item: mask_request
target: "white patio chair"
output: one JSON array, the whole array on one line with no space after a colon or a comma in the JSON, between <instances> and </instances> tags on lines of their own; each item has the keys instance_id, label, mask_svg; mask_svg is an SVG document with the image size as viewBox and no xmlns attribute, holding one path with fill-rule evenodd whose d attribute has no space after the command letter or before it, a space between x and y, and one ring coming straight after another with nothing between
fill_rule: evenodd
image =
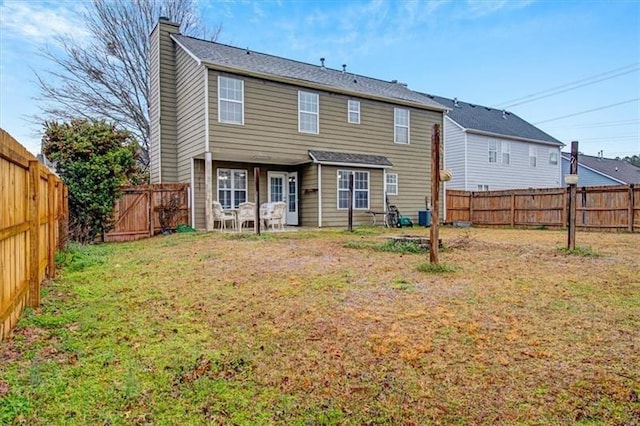
<instances>
[{"instance_id":1,"label":"white patio chair","mask_svg":"<svg viewBox=\"0 0 640 426\"><path fill-rule=\"evenodd\" d=\"M226 222L231 221L232 230L236 228L236 216L234 212L230 211L225 211L222 206L218 201L213 201L213 224L215 229L216 222L220 222L220 230L226 230Z\"/></svg>"},{"instance_id":2,"label":"white patio chair","mask_svg":"<svg viewBox=\"0 0 640 426\"><path fill-rule=\"evenodd\" d=\"M239 203L237 217L238 225L238 230L241 231L245 222L255 222L255 203L250 202Z\"/></svg>"},{"instance_id":3,"label":"white patio chair","mask_svg":"<svg viewBox=\"0 0 640 426\"><path fill-rule=\"evenodd\" d=\"M266 210L263 216L261 216L261 220L263 221L265 228L271 227L271 229L275 229L276 226L280 228L280 229L284 229L284 220L286 209L286 202L276 202L271 204L271 208Z\"/></svg>"}]
</instances>

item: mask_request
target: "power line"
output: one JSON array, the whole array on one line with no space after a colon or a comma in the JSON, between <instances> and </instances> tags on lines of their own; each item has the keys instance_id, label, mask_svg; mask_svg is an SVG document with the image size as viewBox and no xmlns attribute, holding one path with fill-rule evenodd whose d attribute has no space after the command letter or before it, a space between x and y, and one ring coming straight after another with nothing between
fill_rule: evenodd
<instances>
[{"instance_id":1,"label":"power line","mask_svg":"<svg viewBox=\"0 0 640 426\"><path fill-rule=\"evenodd\" d=\"M497 104L497 107L504 108L518 105L571 90L588 85L637 71L639 63L636 62L628 65L601 73L575 81L531 94L513 99ZM537 96L541 96L539 98L531 99ZM613 73L618 73L614 75L609 75ZM634 68L630 70L627 68Z\"/></svg>"},{"instance_id":2,"label":"power line","mask_svg":"<svg viewBox=\"0 0 640 426\"><path fill-rule=\"evenodd\" d=\"M583 87L591 85L602 81L609 80L616 77L628 74L632 72L638 71L640 68L636 68L631 70L613 75L608 77L604 77L593 81L577 85L561 90L556 91L548 94L535 97L531 99L511 104L504 106L504 108L509 108L521 105L545 98L553 96L570 91Z\"/></svg>"},{"instance_id":3,"label":"power line","mask_svg":"<svg viewBox=\"0 0 640 426\"><path fill-rule=\"evenodd\" d=\"M626 126L631 125L635 125L640 123L640 119L633 119L629 120L624 120L601 122L589 123L585 123L573 125L565 126L567 125L558 125L545 127L548 128L554 129L561 128L580 128L578 129L586 128L609 127Z\"/></svg>"},{"instance_id":4,"label":"power line","mask_svg":"<svg viewBox=\"0 0 640 426\"><path fill-rule=\"evenodd\" d=\"M629 100L596 108L567 115L557 117L533 123L535 125L558 120L575 116L588 113L605 109L633 102L640 100L640 98L637 98Z\"/></svg>"}]
</instances>

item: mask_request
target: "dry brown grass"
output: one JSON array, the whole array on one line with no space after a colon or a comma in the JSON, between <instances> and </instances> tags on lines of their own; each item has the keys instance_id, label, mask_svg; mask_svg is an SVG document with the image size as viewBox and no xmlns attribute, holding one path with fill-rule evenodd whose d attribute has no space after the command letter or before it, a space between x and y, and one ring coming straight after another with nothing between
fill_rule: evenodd
<instances>
[{"instance_id":1,"label":"dry brown grass","mask_svg":"<svg viewBox=\"0 0 640 426\"><path fill-rule=\"evenodd\" d=\"M222 235L174 236L116 246L99 278L112 282L107 302L124 308L120 324L113 327L132 331L120 340L148 369L160 371L172 362L193 366L179 380L181 386L201 380L225 381L241 388L250 383L255 404L253 408L218 405L214 397L195 399L195 420L233 423L466 424L546 424L571 423L640 424L640 235L578 233L578 245L589 247L598 257L563 254L557 249L565 244L566 233L548 230L441 229L444 246L440 261L455 267L454 273L426 274L417 269L429 256L345 248L345 243L384 240L379 230L352 235L337 231L284 233L264 238L231 238ZM148 403L131 411L154 413L156 421L162 418L160 409ZM159 399L164 391L152 388L154 379L140 398ZM187 340L189 359L173 359ZM15 355L11 343L2 350ZM415 229L412 234L427 234L429 230Z\"/></svg>"}]
</instances>

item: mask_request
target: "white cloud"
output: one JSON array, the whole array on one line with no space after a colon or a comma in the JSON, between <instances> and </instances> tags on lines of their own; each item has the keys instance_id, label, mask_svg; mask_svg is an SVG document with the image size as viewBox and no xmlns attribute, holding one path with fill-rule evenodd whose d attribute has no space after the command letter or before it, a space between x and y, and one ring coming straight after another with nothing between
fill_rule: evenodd
<instances>
[{"instance_id":1,"label":"white cloud","mask_svg":"<svg viewBox=\"0 0 640 426\"><path fill-rule=\"evenodd\" d=\"M0 22L3 34L23 37L35 42L45 41L57 35L67 35L76 39L87 37L89 34L78 15L69 6L77 6L77 3L60 2L53 5L49 3L37 2L6 1L0 5Z\"/></svg>"},{"instance_id":2,"label":"white cloud","mask_svg":"<svg viewBox=\"0 0 640 426\"><path fill-rule=\"evenodd\" d=\"M509 10L520 9L526 7L534 1L532 0L511 1L505 0L467 0L467 6L465 13L466 17L471 18L481 18L495 13L502 10Z\"/></svg>"}]
</instances>

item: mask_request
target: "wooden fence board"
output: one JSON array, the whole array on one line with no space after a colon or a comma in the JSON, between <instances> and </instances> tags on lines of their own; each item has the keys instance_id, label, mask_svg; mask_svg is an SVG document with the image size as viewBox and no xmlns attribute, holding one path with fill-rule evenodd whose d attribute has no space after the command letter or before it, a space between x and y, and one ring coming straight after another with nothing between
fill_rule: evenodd
<instances>
[{"instance_id":1,"label":"wooden fence board","mask_svg":"<svg viewBox=\"0 0 640 426\"><path fill-rule=\"evenodd\" d=\"M446 222L468 221L473 224L487 226L530 226L563 227L567 226L567 188L553 188L551 189L541 189L473 192L454 190L447 190L446 195ZM582 229L623 230L637 233L640 228L640 189L633 185L580 187L577 192L577 201L576 226Z\"/></svg>"},{"instance_id":2,"label":"wooden fence board","mask_svg":"<svg viewBox=\"0 0 640 426\"><path fill-rule=\"evenodd\" d=\"M0 340L7 337L19 319L25 307L29 305L36 307L39 303L40 287L45 278L51 278L55 271L54 254L55 248L62 248L61 240L66 238L66 223L61 220L69 215L65 197L66 188L57 176L44 167L22 146L6 132L0 128L0 302Z\"/></svg>"}]
</instances>

